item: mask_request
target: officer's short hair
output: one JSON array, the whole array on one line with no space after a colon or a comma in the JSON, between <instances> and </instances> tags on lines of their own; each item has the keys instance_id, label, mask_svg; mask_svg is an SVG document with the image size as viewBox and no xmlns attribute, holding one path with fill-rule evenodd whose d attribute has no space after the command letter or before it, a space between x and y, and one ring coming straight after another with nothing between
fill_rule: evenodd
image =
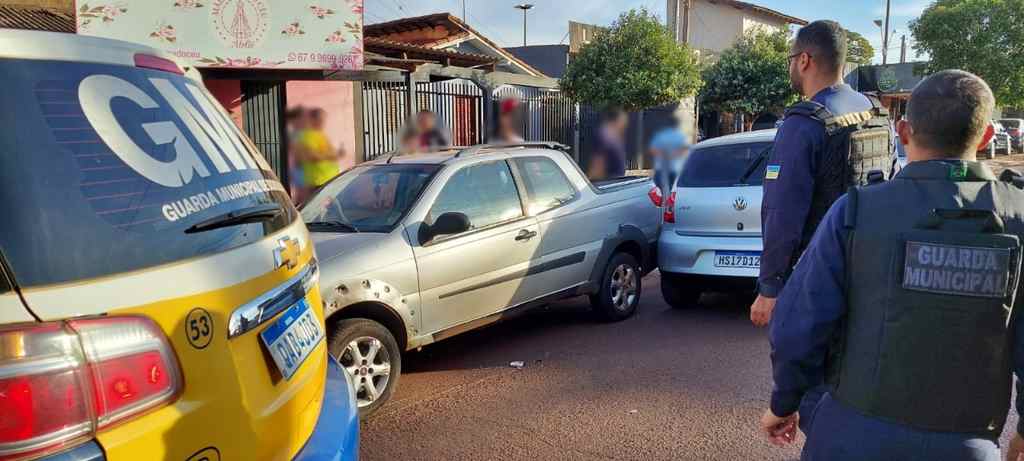
<instances>
[{"instance_id":1,"label":"officer's short hair","mask_svg":"<svg viewBox=\"0 0 1024 461\"><path fill-rule=\"evenodd\" d=\"M906 119L912 127L914 141L923 147L952 156L960 156L974 152L986 132L995 104L992 92L987 83L974 74L959 70L945 70L931 75L918 84L912 93L907 106Z\"/></svg>"},{"instance_id":2,"label":"officer's short hair","mask_svg":"<svg viewBox=\"0 0 1024 461\"><path fill-rule=\"evenodd\" d=\"M805 52L811 55L813 59L817 61L823 69L833 71L836 75L840 74L847 57L847 33L837 22L828 20L817 20L802 28L797 32L794 44L794 49L801 52Z\"/></svg>"}]
</instances>

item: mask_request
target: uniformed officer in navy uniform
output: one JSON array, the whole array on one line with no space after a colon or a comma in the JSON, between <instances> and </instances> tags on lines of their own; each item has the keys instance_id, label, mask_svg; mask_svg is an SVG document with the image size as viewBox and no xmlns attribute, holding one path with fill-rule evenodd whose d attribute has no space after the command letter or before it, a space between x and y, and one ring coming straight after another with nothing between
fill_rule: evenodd
<instances>
[{"instance_id":1,"label":"uniformed officer in navy uniform","mask_svg":"<svg viewBox=\"0 0 1024 461\"><path fill-rule=\"evenodd\" d=\"M995 103L989 87L975 75L960 71L942 71L923 80L911 94L906 118L896 126L911 162L891 181L852 189L829 210L781 294L770 327L774 384L769 409L761 419L762 432L775 444L792 443L796 437L797 411L804 395L824 379L827 390L803 428L808 429L802 460L999 460L998 438L1007 419L1014 371L1020 377L1024 371L1024 329L1017 327L1024 218L1024 179L1009 170L998 177L975 158L975 151L994 136L989 121ZM1024 451L1024 418L1010 443L1008 460L1016 461ZM1018 382L1018 414L1024 404L1024 390Z\"/></svg>"},{"instance_id":2,"label":"uniformed officer in navy uniform","mask_svg":"<svg viewBox=\"0 0 1024 461\"><path fill-rule=\"evenodd\" d=\"M758 285L758 296L751 308L751 320L755 325L764 326L770 320L777 296L784 286L792 269L824 214L833 203L850 186L837 169L847 164L848 144L830 141L826 119L838 119L849 114L861 114L873 109L872 100L842 82L842 71L847 55L846 31L836 21L814 21L798 31L791 47L789 70L792 87L806 100L787 109L785 118L778 130L766 170L762 211L763 248ZM883 155L887 163L892 156L885 151L873 154ZM868 162L852 162L856 169ZM885 129L886 143L891 137ZM839 134L850 135L847 130Z\"/></svg>"},{"instance_id":3,"label":"uniformed officer in navy uniform","mask_svg":"<svg viewBox=\"0 0 1024 461\"><path fill-rule=\"evenodd\" d=\"M792 269L810 241L814 232L830 207L851 186L865 183L871 170L889 170L891 159L890 146L891 130L887 117L882 116L880 105L842 82L842 67L846 60L847 42L845 30L834 21L815 21L799 30L792 45L789 60L789 72L793 88L806 99L787 109L785 119L778 131L772 152L767 161L762 211L763 250L758 283L758 296L751 308L751 320L755 325L764 326L770 320L777 296L784 287ZM815 407L823 388L807 393L801 412L805 417Z\"/></svg>"}]
</instances>

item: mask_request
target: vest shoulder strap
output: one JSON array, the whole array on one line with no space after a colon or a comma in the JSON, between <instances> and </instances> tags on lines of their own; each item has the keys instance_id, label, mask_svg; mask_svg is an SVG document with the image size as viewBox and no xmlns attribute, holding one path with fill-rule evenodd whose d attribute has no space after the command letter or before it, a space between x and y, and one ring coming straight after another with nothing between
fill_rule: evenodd
<instances>
[{"instance_id":1,"label":"vest shoulder strap","mask_svg":"<svg viewBox=\"0 0 1024 461\"><path fill-rule=\"evenodd\" d=\"M850 187L847 193L847 200L844 218L844 227L848 229L853 229L856 227L858 207L859 197L859 191L858 187Z\"/></svg>"},{"instance_id":2,"label":"vest shoulder strap","mask_svg":"<svg viewBox=\"0 0 1024 461\"><path fill-rule=\"evenodd\" d=\"M824 105L814 101L801 101L787 108L783 117L788 117L791 115L801 115L812 119L821 123L825 124L826 120L833 118L832 112Z\"/></svg>"}]
</instances>

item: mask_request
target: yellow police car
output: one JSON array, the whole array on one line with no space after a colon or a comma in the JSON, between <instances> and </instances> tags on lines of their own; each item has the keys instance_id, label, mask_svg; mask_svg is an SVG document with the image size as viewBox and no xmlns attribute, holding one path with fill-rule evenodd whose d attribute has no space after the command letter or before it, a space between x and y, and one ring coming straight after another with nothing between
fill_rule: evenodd
<instances>
[{"instance_id":1,"label":"yellow police car","mask_svg":"<svg viewBox=\"0 0 1024 461\"><path fill-rule=\"evenodd\" d=\"M356 409L347 376L326 352L317 267L307 231L282 186L258 152L198 80L189 76L171 58L156 50L122 42L70 35L0 29L0 444L0 459L225 460L349 459L357 457L358 429Z\"/></svg>"}]
</instances>

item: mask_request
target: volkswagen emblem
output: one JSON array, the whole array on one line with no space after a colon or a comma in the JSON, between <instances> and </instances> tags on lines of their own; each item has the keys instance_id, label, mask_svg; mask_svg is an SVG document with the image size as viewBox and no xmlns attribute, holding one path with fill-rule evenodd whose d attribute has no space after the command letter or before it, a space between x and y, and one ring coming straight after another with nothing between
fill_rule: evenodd
<instances>
[{"instance_id":1,"label":"volkswagen emblem","mask_svg":"<svg viewBox=\"0 0 1024 461\"><path fill-rule=\"evenodd\" d=\"M742 211L746 209L748 205L746 199L743 197L738 197L733 201L733 206L736 211Z\"/></svg>"}]
</instances>

